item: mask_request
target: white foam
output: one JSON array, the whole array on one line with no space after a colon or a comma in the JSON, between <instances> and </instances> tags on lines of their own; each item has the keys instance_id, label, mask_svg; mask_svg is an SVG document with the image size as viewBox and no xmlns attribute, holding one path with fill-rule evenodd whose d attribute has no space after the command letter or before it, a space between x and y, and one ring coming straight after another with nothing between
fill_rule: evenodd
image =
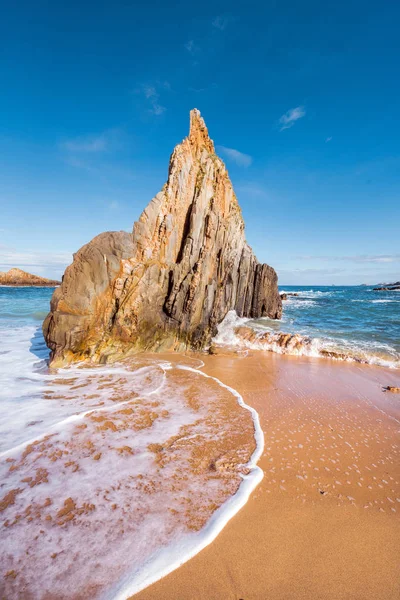
<instances>
[{"instance_id":1,"label":"white foam","mask_svg":"<svg viewBox=\"0 0 400 600\"><path fill-rule=\"evenodd\" d=\"M397 351L388 344L372 341L355 343L346 339L309 337L301 332L297 333L287 345L281 345L281 334L283 333L268 323L261 325L265 319L252 320L239 318L234 311L229 311L224 320L218 327L218 331L213 341L216 345L235 347L239 349L260 350L283 354L316 357L326 357L325 352L332 353L331 359L363 362L390 368L399 368L400 362ZM255 339L248 340L236 334L235 329L242 325L252 328L256 334ZM268 333L268 339L263 335Z\"/></svg>"},{"instance_id":2,"label":"white foam","mask_svg":"<svg viewBox=\"0 0 400 600\"><path fill-rule=\"evenodd\" d=\"M112 600L123 600L137 593L170 573L192 558L213 541L229 521L246 503L251 493L263 479L263 471L256 465L262 455L264 447L264 435L260 425L258 413L245 403L241 395L233 388L223 383L218 379L188 366L181 366L177 368L199 374L218 383L222 387L226 389L236 397L240 405L251 413L255 430L256 448L250 460L245 466L250 472L243 476L243 481L235 495L228 499L214 514L199 534L190 535L183 539L177 544L162 549L150 558L146 566L146 570L139 574L131 575L105 598Z\"/></svg>"},{"instance_id":3,"label":"white foam","mask_svg":"<svg viewBox=\"0 0 400 600\"><path fill-rule=\"evenodd\" d=\"M133 362L88 368L77 366L52 372L47 370L41 353L47 354L38 335L34 355L30 350L33 328L25 328L7 335L7 352L0 357L1 401L7 412L1 411L2 452L0 456L1 496L12 490L23 487L12 505L3 512L3 519L12 522L17 514L23 515L21 522L3 529L3 541L8 553L1 559L3 570L21 568L33 600L40 599L47 590L73 597L77 579L94 585L91 597L126 598L172 571L197 553L214 539L233 515L243 506L264 474L256 465L263 449L263 435L256 411L246 405L236 390L198 370L205 364L201 361L193 361L197 368L157 360L134 366ZM252 413L256 448L250 460L237 471L185 477L186 461L190 459L190 443L198 439L211 442L229 436L232 425L218 412L219 394L228 393L235 397L240 405ZM51 515L54 523L66 497L72 498L78 510L87 511L76 516L73 525L50 526L44 517ZM171 450L174 459L160 469L149 446L177 438L177 447ZM206 525L198 531L191 532L186 525L185 506L193 506L194 515L207 515ZM121 412L132 408L144 412L146 418L156 411L151 426L138 427ZM41 518L27 523L24 515L29 506L40 507ZM48 473L36 486L20 484L29 477L35 478L38 473ZM196 408L186 402L187 389L200 399ZM104 432L101 428L103 421L116 423L116 430ZM19 597L22 588L8 588L7 598ZM214 503L222 504L208 519L207 506ZM149 496L141 487L141 478L153 491ZM7 585L23 585L20 572L14 583L7 581ZM14 360L16 372L6 372ZM110 502L118 504L118 510L110 511ZM27 559L26 550L33 556L33 544L35 560ZM77 471L65 465L69 462L76 464ZM46 498L51 498L52 504L45 509ZM36 418L39 422L34 425L27 424ZM134 524L140 514L140 527ZM234 449L241 456L242 448ZM92 503L95 508L83 509ZM74 577L69 577L73 565ZM34 541L39 535L40 545Z\"/></svg>"},{"instance_id":4,"label":"white foam","mask_svg":"<svg viewBox=\"0 0 400 600\"><path fill-rule=\"evenodd\" d=\"M317 291L312 290L280 290L279 294L289 294L287 301L294 300L300 298L312 298L327 297L331 296L337 292L332 290L328 291L324 291L316 290ZM297 296L293 296L294 293Z\"/></svg>"}]
</instances>

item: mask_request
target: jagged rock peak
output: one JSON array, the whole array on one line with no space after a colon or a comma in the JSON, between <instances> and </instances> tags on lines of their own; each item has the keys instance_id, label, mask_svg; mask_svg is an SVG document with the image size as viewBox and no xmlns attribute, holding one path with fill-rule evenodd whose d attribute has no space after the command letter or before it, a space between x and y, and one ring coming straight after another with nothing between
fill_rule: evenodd
<instances>
[{"instance_id":1,"label":"jagged rock peak","mask_svg":"<svg viewBox=\"0 0 400 600\"><path fill-rule=\"evenodd\" d=\"M215 152L214 145L213 141L209 138L208 130L199 110L196 108L190 111L190 127L189 134L188 138L191 145L197 150L204 148L211 154Z\"/></svg>"},{"instance_id":2,"label":"jagged rock peak","mask_svg":"<svg viewBox=\"0 0 400 600\"><path fill-rule=\"evenodd\" d=\"M245 240L243 218L224 163L215 153L214 146L199 111L195 109L190 113L190 129L188 137L176 146L171 156L167 182L145 209L134 225L132 235L125 232L110 232L99 235L75 254L73 264L66 269L62 284L53 295L50 312L44 324L44 333L54 364L83 359L100 360L134 350L166 350L201 349L209 343L228 311L234 309L239 316L280 318L282 303L278 292L276 272L270 267L259 263Z\"/></svg>"}]
</instances>

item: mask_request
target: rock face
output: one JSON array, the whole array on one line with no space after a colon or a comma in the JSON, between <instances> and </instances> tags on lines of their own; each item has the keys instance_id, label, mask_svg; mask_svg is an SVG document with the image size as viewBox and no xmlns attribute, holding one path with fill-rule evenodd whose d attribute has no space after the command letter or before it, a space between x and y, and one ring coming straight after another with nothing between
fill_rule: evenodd
<instances>
[{"instance_id":1,"label":"rock face","mask_svg":"<svg viewBox=\"0 0 400 600\"><path fill-rule=\"evenodd\" d=\"M282 305L277 286L277 275L269 265L259 263L245 240L243 218L224 163L215 153L214 146L200 113L196 109L190 112L190 135L174 148L170 161L168 179L162 190L150 203L134 225L132 235L124 232L112 232L99 235L75 254L73 263L66 269L62 284L53 295L50 312L44 323L43 329L54 365L88 358L103 361L110 355L136 350L167 350L200 349L209 343L217 327L229 310L235 309L239 316L281 318Z\"/></svg>"},{"instance_id":2,"label":"rock face","mask_svg":"<svg viewBox=\"0 0 400 600\"><path fill-rule=\"evenodd\" d=\"M7 272L0 272L0 285L15 286L22 286L51 287L55 286L60 285L59 281L52 280L31 274L17 268L12 268Z\"/></svg>"}]
</instances>

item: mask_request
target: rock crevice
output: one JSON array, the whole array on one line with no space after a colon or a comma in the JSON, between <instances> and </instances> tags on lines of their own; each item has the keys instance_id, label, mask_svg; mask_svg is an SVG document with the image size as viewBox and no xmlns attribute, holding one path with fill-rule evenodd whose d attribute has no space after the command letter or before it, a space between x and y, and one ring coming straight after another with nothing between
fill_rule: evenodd
<instances>
[{"instance_id":1,"label":"rock crevice","mask_svg":"<svg viewBox=\"0 0 400 600\"><path fill-rule=\"evenodd\" d=\"M73 263L66 270L62 284L54 293L49 314L43 328L46 341L51 350L52 361L56 364L87 358L105 361L109 355L133 350L200 349L208 344L228 311L234 309L239 316L280 318L281 314L281 300L278 293L276 272L270 267L259 263L245 240L243 218L225 166L215 153L214 146L200 113L196 109L190 112L190 134L174 149L170 161L168 179L163 188L147 206L133 228L133 233L111 232L99 235L75 254Z\"/></svg>"}]
</instances>

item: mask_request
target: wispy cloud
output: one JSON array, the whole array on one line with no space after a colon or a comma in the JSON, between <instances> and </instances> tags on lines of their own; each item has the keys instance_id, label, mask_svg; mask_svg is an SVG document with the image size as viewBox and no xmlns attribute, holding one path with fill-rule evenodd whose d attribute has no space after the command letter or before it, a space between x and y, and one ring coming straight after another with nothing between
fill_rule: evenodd
<instances>
[{"instance_id":1,"label":"wispy cloud","mask_svg":"<svg viewBox=\"0 0 400 600\"><path fill-rule=\"evenodd\" d=\"M200 46L197 45L193 39L190 40L184 44L185 48L191 55L195 55L200 53L201 49Z\"/></svg>"},{"instance_id":2,"label":"wispy cloud","mask_svg":"<svg viewBox=\"0 0 400 600\"><path fill-rule=\"evenodd\" d=\"M240 194L262 198L268 198L268 191L261 186L255 183L249 182L247 183L243 183L235 186L235 191Z\"/></svg>"},{"instance_id":3,"label":"wispy cloud","mask_svg":"<svg viewBox=\"0 0 400 600\"><path fill-rule=\"evenodd\" d=\"M158 116L162 115L166 111L166 107L161 104L160 99L160 88L168 91L172 89L168 81L164 81L162 82L158 82L155 84L144 84L135 90L135 94L142 94L147 101L149 106L148 111L151 114Z\"/></svg>"},{"instance_id":4,"label":"wispy cloud","mask_svg":"<svg viewBox=\"0 0 400 600\"><path fill-rule=\"evenodd\" d=\"M44 270L42 269L63 271L67 265L72 262L72 253L67 252L49 253L30 251L20 252L9 249L9 250L0 250L0 270L8 270L9 268L16 267L27 270L31 269Z\"/></svg>"},{"instance_id":5,"label":"wispy cloud","mask_svg":"<svg viewBox=\"0 0 400 600\"><path fill-rule=\"evenodd\" d=\"M247 167L251 165L252 161L252 157L249 155L241 152L235 149L230 148L223 146L217 146L217 150L223 155L227 157L233 161L239 166L243 167Z\"/></svg>"},{"instance_id":6,"label":"wispy cloud","mask_svg":"<svg viewBox=\"0 0 400 600\"><path fill-rule=\"evenodd\" d=\"M280 117L279 122L281 126L280 131L291 128L298 120L305 116L306 112L305 108L303 106L299 106L289 110L284 114Z\"/></svg>"},{"instance_id":7,"label":"wispy cloud","mask_svg":"<svg viewBox=\"0 0 400 600\"><path fill-rule=\"evenodd\" d=\"M222 15L217 15L212 21L212 26L217 29L223 31L225 30L228 25L232 20L232 16Z\"/></svg>"},{"instance_id":8,"label":"wispy cloud","mask_svg":"<svg viewBox=\"0 0 400 600\"><path fill-rule=\"evenodd\" d=\"M93 136L80 137L62 142L62 147L66 150L70 152L86 153L99 152L104 152L107 148L107 141L106 137L102 133L102 135L91 137Z\"/></svg>"},{"instance_id":9,"label":"wispy cloud","mask_svg":"<svg viewBox=\"0 0 400 600\"><path fill-rule=\"evenodd\" d=\"M100 173L100 169L87 161L73 155L67 155L64 160L66 164L72 167L86 171L91 174L95 175Z\"/></svg>"},{"instance_id":10,"label":"wispy cloud","mask_svg":"<svg viewBox=\"0 0 400 600\"><path fill-rule=\"evenodd\" d=\"M333 139L332 136L330 136L326 138L325 142L328 143Z\"/></svg>"},{"instance_id":11,"label":"wispy cloud","mask_svg":"<svg viewBox=\"0 0 400 600\"><path fill-rule=\"evenodd\" d=\"M332 261L341 261L357 263L365 263L384 264L391 263L400 262L400 254L387 254L383 255L359 255L337 256L297 256L296 259L307 260L314 260L327 262Z\"/></svg>"},{"instance_id":12,"label":"wispy cloud","mask_svg":"<svg viewBox=\"0 0 400 600\"><path fill-rule=\"evenodd\" d=\"M345 272L345 269L335 268L324 269L322 268L296 268L292 269L279 269L279 273L290 274L321 274L332 275L339 274Z\"/></svg>"},{"instance_id":13,"label":"wispy cloud","mask_svg":"<svg viewBox=\"0 0 400 600\"><path fill-rule=\"evenodd\" d=\"M199 93L207 92L211 92L219 88L218 84L216 83L211 83L211 84L201 88L189 87L188 90L192 92Z\"/></svg>"},{"instance_id":14,"label":"wispy cloud","mask_svg":"<svg viewBox=\"0 0 400 600\"><path fill-rule=\"evenodd\" d=\"M350 261L360 263L387 263L400 262L400 254L394 254L390 255L361 255L341 257L338 259L341 260Z\"/></svg>"},{"instance_id":15,"label":"wispy cloud","mask_svg":"<svg viewBox=\"0 0 400 600\"><path fill-rule=\"evenodd\" d=\"M95 155L111 151L119 148L122 144L122 140L124 136L123 132L118 128L113 128L97 134L91 134L79 136L72 138L63 140L59 143L59 147L66 153L82 156L83 155Z\"/></svg>"}]
</instances>

